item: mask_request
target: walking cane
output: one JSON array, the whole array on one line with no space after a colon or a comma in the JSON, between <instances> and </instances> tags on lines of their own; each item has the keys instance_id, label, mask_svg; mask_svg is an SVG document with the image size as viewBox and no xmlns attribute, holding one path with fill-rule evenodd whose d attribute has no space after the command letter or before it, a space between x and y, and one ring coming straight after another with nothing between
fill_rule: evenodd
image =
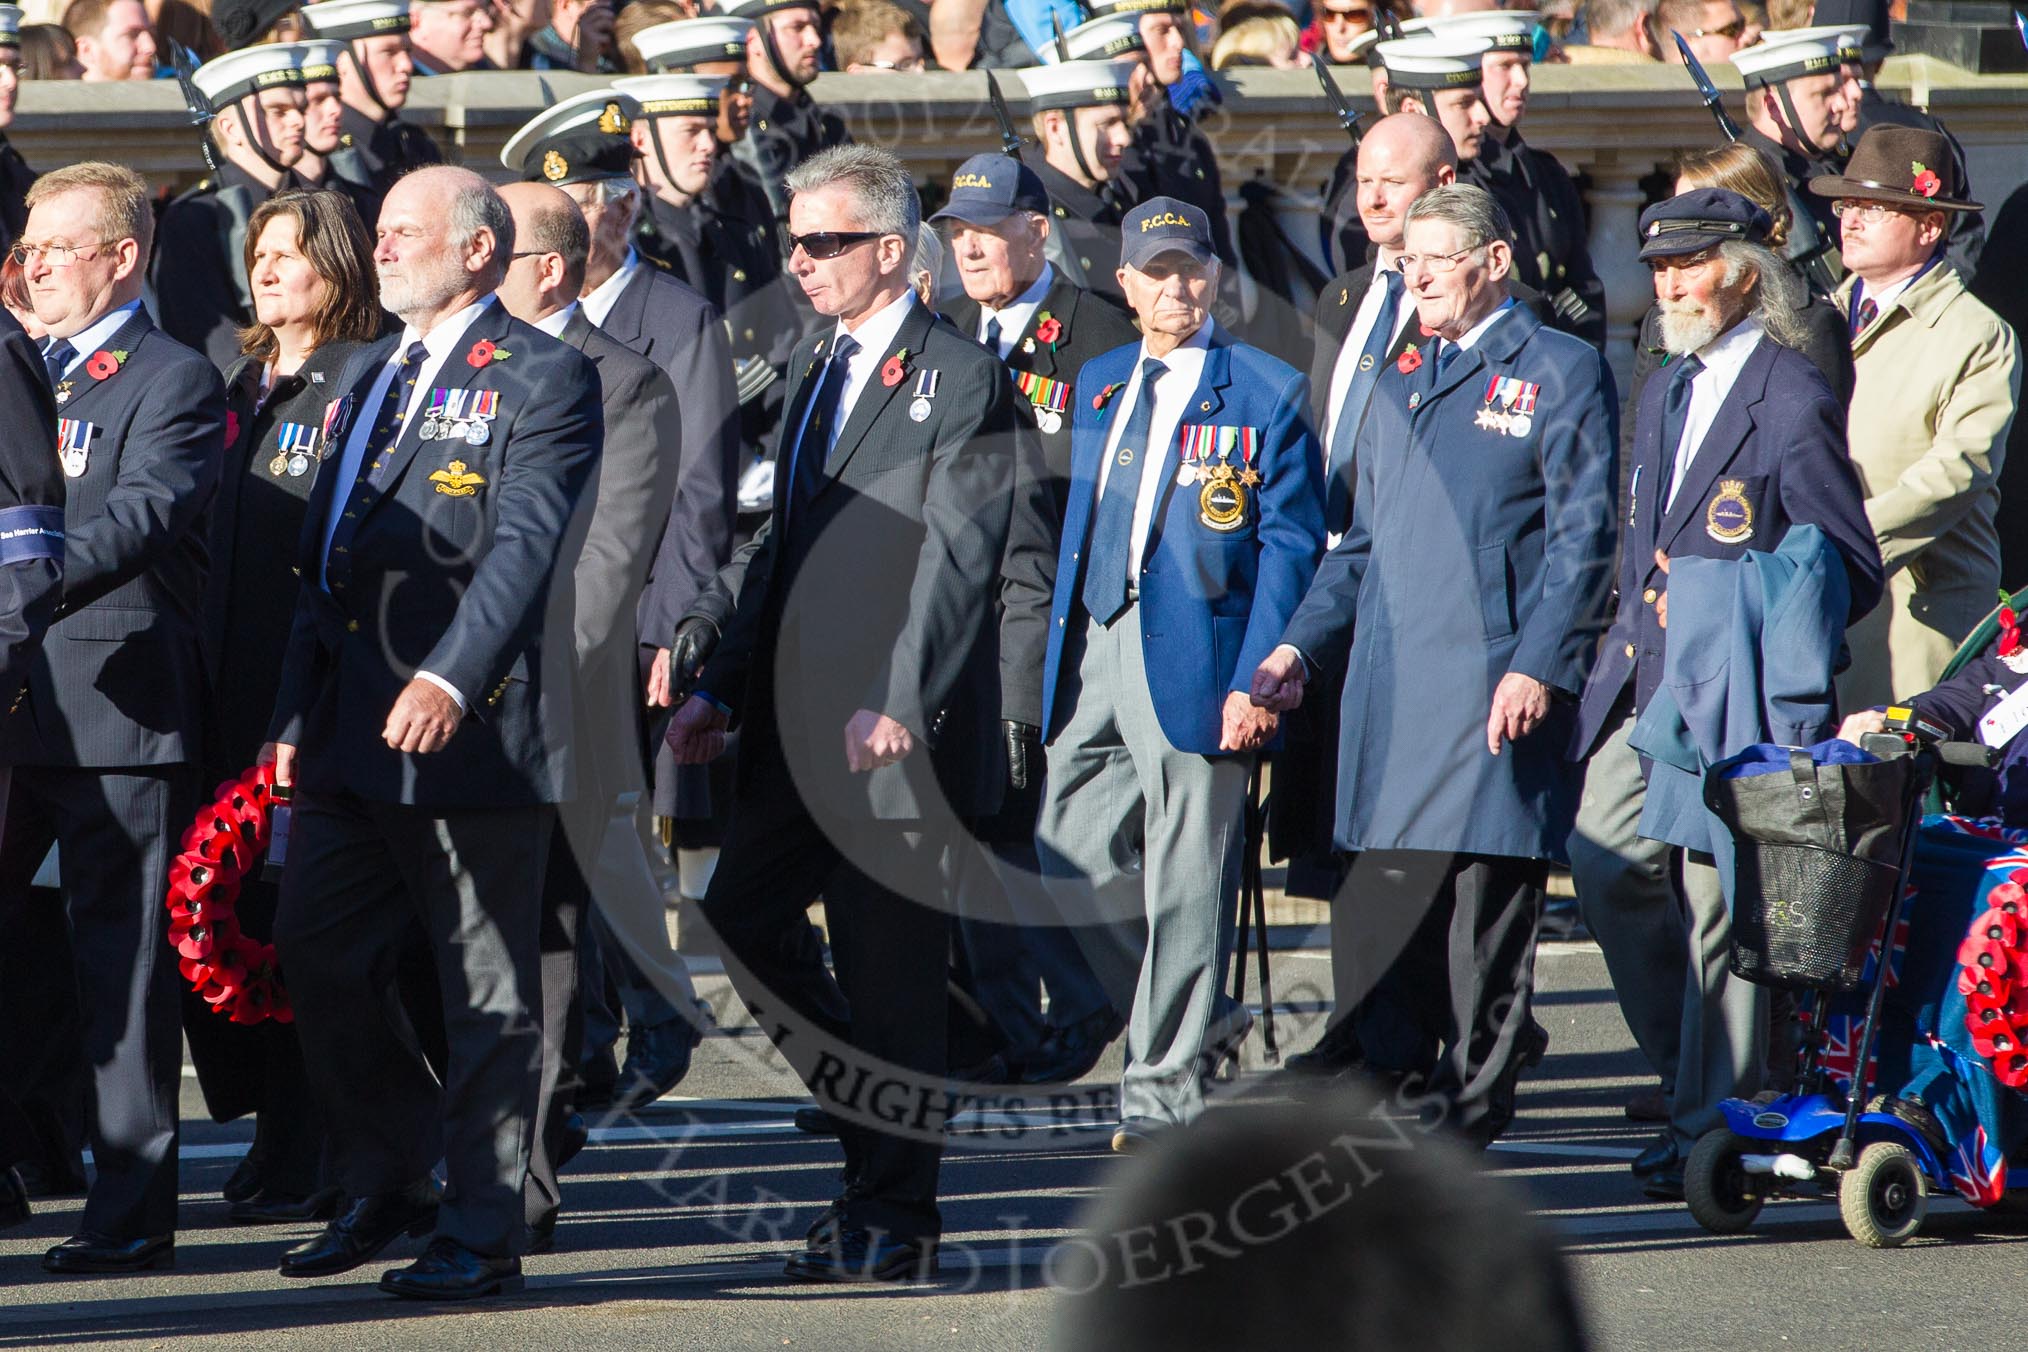
<instances>
[{"instance_id":1,"label":"walking cane","mask_svg":"<svg viewBox=\"0 0 2028 1352\"><path fill-rule=\"evenodd\" d=\"M1261 800L1262 767L1257 763L1250 776L1244 812L1242 875L1238 898L1237 937L1232 978L1232 997L1235 1003L1244 1004L1245 967L1250 937L1256 952L1257 980L1261 996L1264 1055L1268 1065L1279 1064L1269 958L1262 859L1267 805Z\"/></svg>"}]
</instances>

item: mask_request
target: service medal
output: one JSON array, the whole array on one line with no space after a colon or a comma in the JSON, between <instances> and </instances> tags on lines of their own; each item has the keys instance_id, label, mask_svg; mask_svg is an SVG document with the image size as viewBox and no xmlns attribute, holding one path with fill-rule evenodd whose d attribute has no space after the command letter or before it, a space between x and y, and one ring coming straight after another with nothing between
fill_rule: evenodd
<instances>
[{"instance_id":1,"label":"service medal","mask_svg":"<svg viewBox=\"0 0 2028 1352\"><path fill-rule=\"evenodd\" d=\"M288 471L289 459L286 453L278 450L268 465L268 470L272 477L283 477Z\"/></svg>"},{"instance_id":2,"label":"service medal","mask_svg":"<svg viewBox=\"0 0 2028 1352\"><path fill-rule=\"evenodd\" d=\"M64 451L62 458L62 467L66 476L72 478L82 477L87 467L87 454L81 450Z\"/></svg>"},{"instance_id":3,"label":"service medal","mask_svg":"<svg viewBox=\"0 0 2028 1352\"><path fill-rule=\"evenodd\" d=\"M1054 434L1061 430L1061 414L1053 410L1042 410L1038 415L1038 425L1041 431L1047 434Z\"/></svg>"},{"instance_id":4,"label":"service medal","mask_svg":"<svg viewBox=\"0 0 2028 1352\"><path fill-rule=\"evenodd\" d=\"M290 477L301 477L307 472L311 462L308 456L300 452L288 458L287 471Z\"/></svg>"},{"instance_id":5,"label":"service medal","mask_svg":"<svg viewBox=\"0 0 2028 1352\"><path fill-rule=\"evenodd\" d=\"M940 372L931 368L925 368L920 371L913 393L915 397L909 407L908 414L911 420L919 423L928 420L932 407L930 401L937 394L940 381Z\"/></svg>"},{"instance_id":6,"label":"service medal","mask_svg":"<svg viewBox=\"0 0 2028 1352\"><path fill-rule=\"evenodd\" d=\"M1527 437L1532 427L1532 417L1526 413L1514 413L1509 415L1508 430L1509 434L1517 438Z\"/></svg>"},{"instance_id":7,"label":"service medal","mask_svg":"<svg viewBox=\"0 0 2028 1352\"><path fill-rule=\"evenodd\" d=\"M441 428L439 420L433 416L426 416L419 429L420 440L431 441L439 439Z\"/></svg>"},{"instance_id":8,"label":"service medal","mask_svg":"<svg viewBox=\"0 0 2028 1352\"><path fill-rule=\"evenodd\" d=\"M919 423L927 420L931 411L931 405L928 399L919 397L912 401L908 410L908 415L911 420Z\"/></svg>"},{"instance_id":9,"label":"service medal","mask_svg":"<svg viewBox=\"0 0 2028 1352\"><path fill-rule=\"evenodd\" d=\"M88 469L90 442L97 429L91 424L77 419L58 419L58 446L63 473L70 478L81 478Z\"/></svg>"},{"instance_id":10,"label":"service medal","mask_svg":"<svg viewBox=\"0 0 2028 1352\"><path fill-rule=\"evenodd\" d=\"M484 420L471 422L463 428L463 438L468 445L478 447L485 446L490 439L490 425Z\"/></svg>"},{"instance_id":11,"label":"service medal","mask_svg":"<svg viewBox=\"0 0 2028 1352\"><path fill-rule=\"evenodd\" d=\"M1200 476L1199 467L1194 463L1185 463L1178 469L1177 482L1180 486L1190 486L1195 484Z\"/></svg>"}]
</instances>

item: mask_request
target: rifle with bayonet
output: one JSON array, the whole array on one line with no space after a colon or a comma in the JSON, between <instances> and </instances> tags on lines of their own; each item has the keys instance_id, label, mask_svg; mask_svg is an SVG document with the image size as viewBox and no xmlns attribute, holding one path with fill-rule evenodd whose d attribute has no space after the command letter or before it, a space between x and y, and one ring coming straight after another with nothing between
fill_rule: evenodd
<instances>
[{"instance_id":1,"label":"rifle with bayonet","mask_svg":"<svg viewBox=\"0 0 2028 1352\"><path fill-rule=\"evenodd\" d=\"M218 153L207 130L216 113L208 99L194 82L194 74L198 66L195 54L186 46L171 39L169 43L172 70L185 102L192 126L199 128L202 155L210 173L216 175L221 169Z\"/></svg>"},{"instance_id":2,"label":"rifle with bayonet","mask_svg":"<svg viewBox=\"0 0 2028 1352\"><path fill-rule=\"evenodd\" d=\"M1314 60L1312 64L1324 93L1341 126L1348 134L1356 151L1362 137L1360 126L1361 116L1349 103L1329 71L1329 63L1324 60Z\"/></svg>"},{"instance_id":3,"label":"rifle with bayonet","mask_svg":"<svg viewBox=\"0 0 2028 1352\"><path fill-rule=\"evenodd\" d=\"M1000 130L1002 142L1002 153L1017 160L1021 159L1025 143L1015 126L1002 92L992 71L988 69L985 73L991 107Z\"/></svg>"}]
</instances>

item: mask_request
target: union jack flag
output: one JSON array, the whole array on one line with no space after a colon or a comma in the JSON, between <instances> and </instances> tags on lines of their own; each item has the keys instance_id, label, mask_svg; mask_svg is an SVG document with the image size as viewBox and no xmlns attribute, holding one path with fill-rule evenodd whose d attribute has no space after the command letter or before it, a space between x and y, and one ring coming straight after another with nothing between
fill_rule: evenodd
<instances>
[{"instance_id":1,"label":"union jack flag","mask_svg":"<svg viewBox=\"0 0 2028 1352\"><path fill-rule=\"evenodd\" d=\"M1979 1126L1969 1136L1961 1138L1947 1167L1954 1187L1971 1205L1989 1207L1999 1202L2007 1187L2008 1168L2004 1153L1989 1142L1985 1127Z\"/></svg>"}]
</instances>

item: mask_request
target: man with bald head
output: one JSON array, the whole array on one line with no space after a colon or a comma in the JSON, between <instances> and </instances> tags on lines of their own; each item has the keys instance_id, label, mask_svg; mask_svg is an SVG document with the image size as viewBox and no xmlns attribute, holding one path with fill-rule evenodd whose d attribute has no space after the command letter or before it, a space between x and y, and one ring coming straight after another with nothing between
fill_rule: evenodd
<instances>
[{"instance_id":1,"label":"man with bald head","mask_svg":"<svg viewBox=\"0 0 2028 1352\"><path fill-rule=\"evenodd\" d=\"M294 784L293 840L275 927L309 1071L349 1206L320 1234L283 1257L284 1277L319 1277L356 1269L403 1235L435 1234L418 1262L383 1276L381 1289L413 1299L460 1300L517 1291L528 1238L523 1197L540 1073L539 904L558 805L570 796L582 750L572 724L574 567L583 535L576 508L597 463L603 435L598 374L584 356L510 314L497 295L516 250L514 221L500 196L472 171L438 165L397 180L380 211L374 256L381 303L404 328L354 357L335 384L323 424L327 444L295 562L302 581L271 733L277 783ZM442 996L449 1058L441 1088L387 990L412 929L428 937ZM431 1171L443 1158L449 1187L439 1195Z\"/></svg>"}]
</instances>

